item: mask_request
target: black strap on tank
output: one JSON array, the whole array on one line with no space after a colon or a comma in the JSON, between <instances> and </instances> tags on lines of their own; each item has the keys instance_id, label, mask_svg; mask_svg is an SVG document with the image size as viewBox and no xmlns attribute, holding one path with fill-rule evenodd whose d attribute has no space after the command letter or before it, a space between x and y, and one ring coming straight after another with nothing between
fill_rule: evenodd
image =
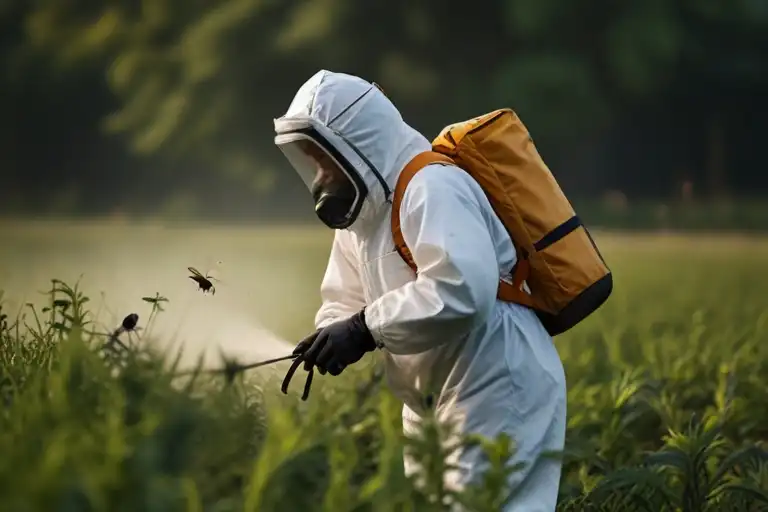
<instances>
[{"instance_id":1,"label":"black strap on tank","mask_svg":"<svg viewBox=\"0 0 768 512\"><path fill-rule=\"evenodd\" d=\"M534 248L536 252L540 252L566 236L583 224L577 215L575 215L556 227L538 241L534 243Z\"/></svg>"}]
</instances>

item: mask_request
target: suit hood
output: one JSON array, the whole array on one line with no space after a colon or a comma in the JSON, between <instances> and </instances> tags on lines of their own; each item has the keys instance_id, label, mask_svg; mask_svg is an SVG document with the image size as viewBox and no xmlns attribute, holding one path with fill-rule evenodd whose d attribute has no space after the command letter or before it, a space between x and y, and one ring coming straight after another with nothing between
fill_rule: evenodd
<instances>
[{"instance_id":1,"label":"suit hood","mask_svg":"<svg viewBox=\"0 0 768 512\"><path fill-rule=\"evenodd\" d=\"M347 74L321 70L301 86L284 116L275 120L276 144L290 139L292 132L311 130L315 137L320 137L340 154L365 185L367 192L359 213L348 229L361 234L385 219L388 214L393 191L401 170L417 154L431 149L431 144L425 137L406 123L397 109L377 86L360 78Z\"/></svg>"}]
</instances>

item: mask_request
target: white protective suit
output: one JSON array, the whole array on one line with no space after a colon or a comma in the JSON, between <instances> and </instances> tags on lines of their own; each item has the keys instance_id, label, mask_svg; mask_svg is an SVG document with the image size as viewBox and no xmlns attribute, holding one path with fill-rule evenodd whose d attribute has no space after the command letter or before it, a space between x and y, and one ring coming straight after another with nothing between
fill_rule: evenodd
<instances>
[{"instance_id":1,"label":"white protective suit","mask_svg":"<svg viewBox=\"0 0 768 512\"><path fill-rule=\"evenodd\" d=\"M384 94L360 78L321 70L300 88L284 118L310 118L313 125L351 160L367 185L368 193L358 218L348 229L336 231L321 289L322 303L316 317L316 327L323 327L366 308L366 322L384 356L387 379L394 393L404 402L403 419L405 433L412 432L419 419L426 395L430 394L439 417L457 420L462 430L494 438L504 431L516 441L518 454L514 461L529 461L524 471L515 473L509 484L520 489L506 510L530 512L555 511L561 468L559 460L533 460L543 451L563 449L566 423L566 387L563 367L552 340L531 310L495 299L499 278L510 273L516 259L516 250L502 223L495 215L481 187L464 170L436 163L421 170L409 185L402 201L401 221L404 238L420 270L416 276L396 252L390 229L391 194L401 169L417 154L431 149L430 141L404 122L400 114ZM478 476L484 468L481 451L474 449L458 454L459 472L449 476L447 484L457 489ZM374 174L346 143L354 146L378 171L386 186ZM406 460L406 473L411 474L418 461ZM325 128L333 119L333 130Z\"/></svg>"}]
</instances>

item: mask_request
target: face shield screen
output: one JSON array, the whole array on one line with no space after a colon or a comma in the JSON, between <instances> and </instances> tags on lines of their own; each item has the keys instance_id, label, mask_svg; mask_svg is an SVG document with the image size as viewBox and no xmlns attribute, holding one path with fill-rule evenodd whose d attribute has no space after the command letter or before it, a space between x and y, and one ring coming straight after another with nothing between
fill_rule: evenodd
<instances>
[{"instance_id":1,"label":"face shield screen","mask_svg":"<svg viewBox=\"0 0 768 512\"><path fill-rule=\"evenodd\" d=\"M338 160L311 138L306 136L278 146L311 193L315 203L315 212L321 221L333 229L343 229L352 224L360 210L365 194L365 186L353 170L347 171Z\"/></svg>"}]
</instances>

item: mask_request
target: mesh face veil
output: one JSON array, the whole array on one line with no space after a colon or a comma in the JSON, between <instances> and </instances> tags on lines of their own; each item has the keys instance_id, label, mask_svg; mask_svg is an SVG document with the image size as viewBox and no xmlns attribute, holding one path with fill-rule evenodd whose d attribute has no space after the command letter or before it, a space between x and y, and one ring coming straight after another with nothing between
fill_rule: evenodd
<instances>
[{"instance_id":1,"label":"mesh face veil","mask_svg":"<svg viewBox=\"0 0 768 512\"><path fill-rule=\"evenodd\" d=\"M350 226L357 218L367 193L367 189L362 179L354 169L332 145L312 129L283 134L276 138L276 143L288 161L300 177L314 198L316 215L327 226L334 229L343 229Z\"/></svg>"}]
</instances>

